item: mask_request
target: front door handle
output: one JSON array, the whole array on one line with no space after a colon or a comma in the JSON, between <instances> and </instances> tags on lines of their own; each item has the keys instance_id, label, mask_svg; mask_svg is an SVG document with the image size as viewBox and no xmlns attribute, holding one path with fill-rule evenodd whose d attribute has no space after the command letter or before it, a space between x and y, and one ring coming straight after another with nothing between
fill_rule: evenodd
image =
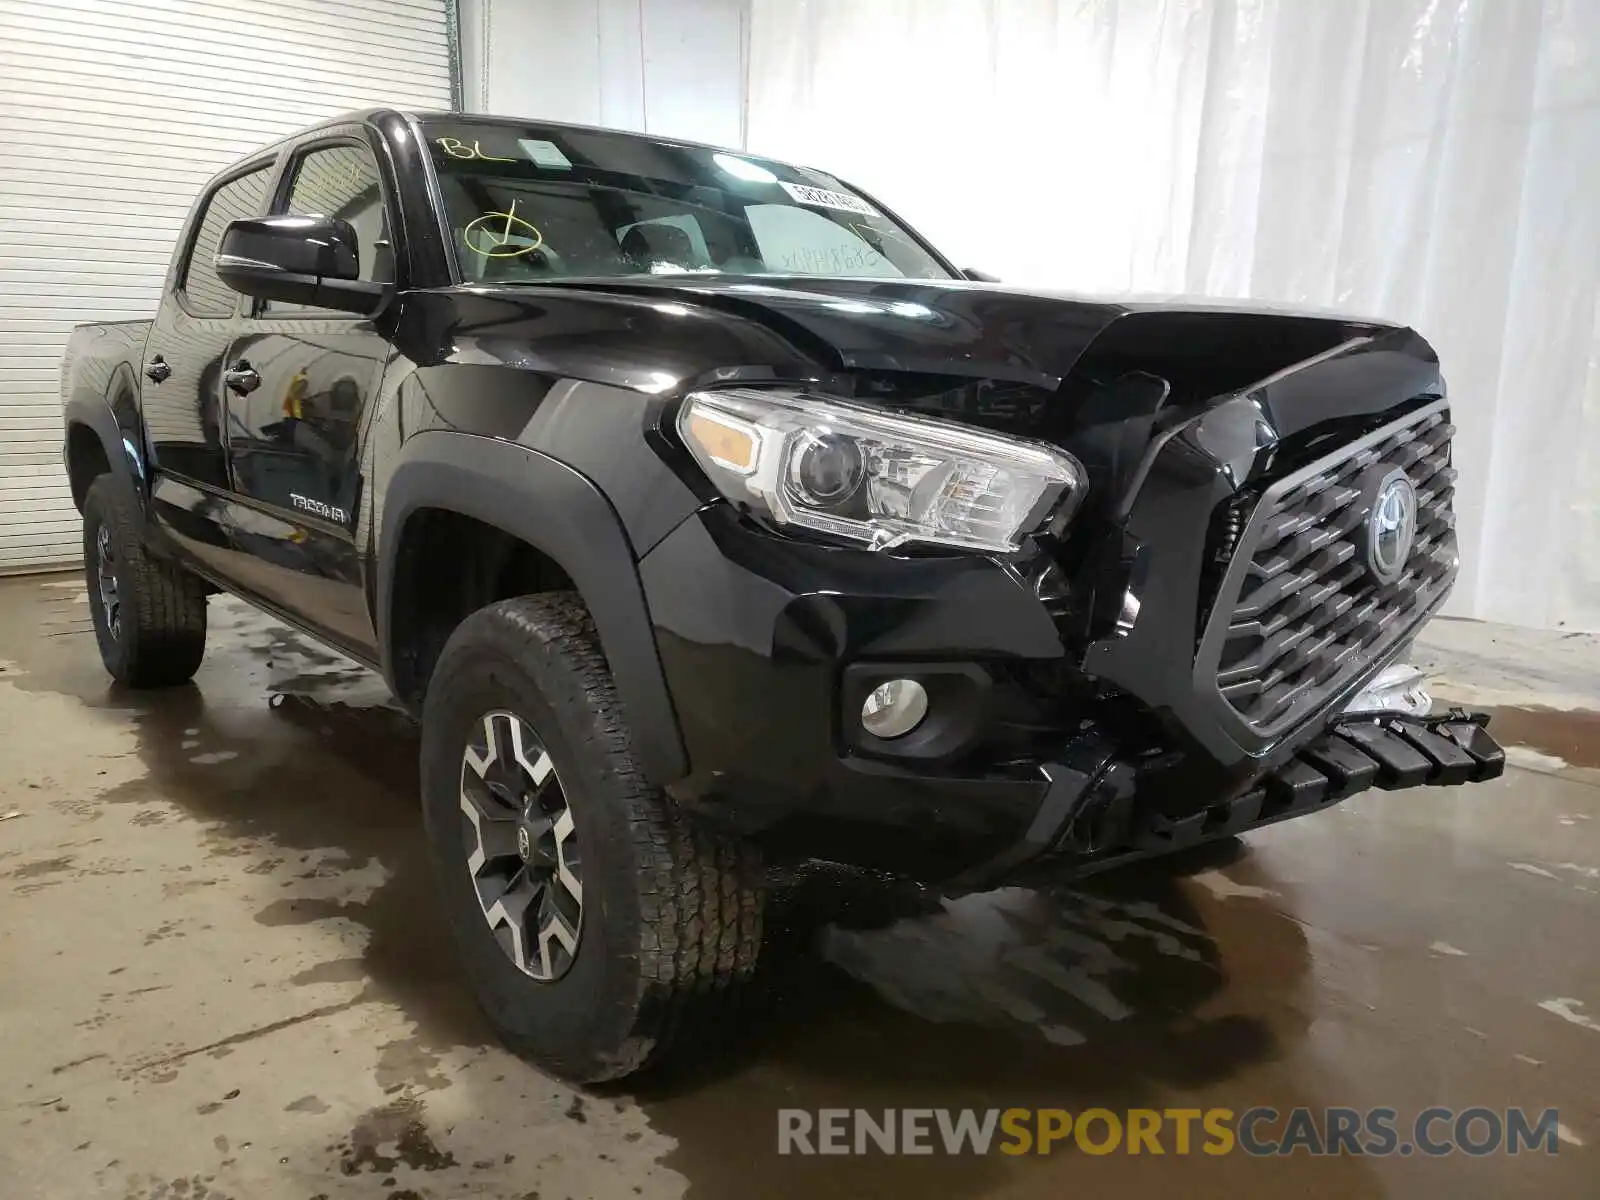
<instances>
[{"instance_id":1,"label":"front door handle","mask_svg":"<svg viewBox=\"0 0 1600 1200\"><path fill-rule=\"evenodd\" d=\"M242 360L225 372L223 378L226 385L230 390L240 395L246 395L258 388L262 382L259 375L246 361Z\"/></svg>"},{"instance_id":2,"label":"front door handle","mask_svg":"<svg viewBox=\"0 0 1600 1200\"><path fill-rule=\"evenodd\" d=\"M152 382L158 384L163 382L170 377L172 372L170 367L160 355L156 355L153 359L145 368L145 375Z\"/></svg>"}]
</instances>

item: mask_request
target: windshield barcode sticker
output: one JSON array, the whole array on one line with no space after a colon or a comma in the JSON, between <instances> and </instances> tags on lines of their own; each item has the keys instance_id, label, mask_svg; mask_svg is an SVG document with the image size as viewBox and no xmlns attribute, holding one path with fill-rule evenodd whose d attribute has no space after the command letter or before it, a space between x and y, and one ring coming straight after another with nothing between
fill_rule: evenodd
<instances>
[{"instance_id":1,"label":"windshield barcode sticker","mask_svg":"<svg viewBox=\"0 0 1600 1200\"><path fill-rule=\"evenodd\" d=\"M869 204L857 197L847 193L781 181L780 185L793 199L802 204L824 207L871 216L880 215Z\"/></svg>"},{"instance_id":2,"label":"windshield barcode sticker","mask_svg":"<svg viewBox=\"0 0 1600 1200\"><path fill-rule=\"evenodd\" d=\"M552 141L538 139L518 139L518 143L526 155L537 165L544 168L567 170L572 169L572 163Z\"/></svg>"}]
</instances>

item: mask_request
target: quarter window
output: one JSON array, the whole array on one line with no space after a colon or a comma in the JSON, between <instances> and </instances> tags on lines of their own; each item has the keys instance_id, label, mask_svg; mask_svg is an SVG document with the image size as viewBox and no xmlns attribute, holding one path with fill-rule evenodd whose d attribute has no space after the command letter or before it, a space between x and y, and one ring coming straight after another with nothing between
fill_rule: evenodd
<instances>
[{"instance_id":1,"label":"quarter window","mask_svg":"<svg viewBox=\"0 0 1600 1200\"><path fill-rule=\"evenodd\" d=\"M235 309L239 295L221 281L215 270L214 258L224 231L229 223L237 219L257 216L261 213L271 171L264 167L221 184L209 197L194 240L181 287L188 309L196 315L208 317L230 317Z\"/></svg>"}]
</instances>

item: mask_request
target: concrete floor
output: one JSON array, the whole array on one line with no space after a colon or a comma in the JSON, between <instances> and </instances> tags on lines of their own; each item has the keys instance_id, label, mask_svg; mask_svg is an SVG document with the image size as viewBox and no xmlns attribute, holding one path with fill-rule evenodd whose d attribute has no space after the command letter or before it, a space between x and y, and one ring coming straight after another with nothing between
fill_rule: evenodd
<instances>
[{"instance_id":1,"label":"concrete floor","mask_svg":"<svg viewBox=\"0 0 1600 1200\"><path fill-rule=\"evenodd\" d=\"M0 1196L24 1198L501 1198L1058 1197L1084 1188L1103 1195L1600 1196L1600 815L1600 643L1438 622L1422 656L1445 674L1445 693L1500 705L1495 728L1518 743L1515 770L1481 788L1369 795L1176 865L1134 868L1071 891L991 893L872 932L834 929L783 973L762 1019L714 1076L653 1091L580 1092L548 1079L498 1048L464 991L438 918L416 806L416 735L365 674L232 601L213 600L210 650L195 687L135 696L110 689L98 663L81 582L64 576L0 581ZM800 1107L1393 1107L1408 1115L1432 1105L1560 1108L1560 1154L1479 1159L1174 1157L778 1158L775 1109Z\"/></svg>"}]
</instances>

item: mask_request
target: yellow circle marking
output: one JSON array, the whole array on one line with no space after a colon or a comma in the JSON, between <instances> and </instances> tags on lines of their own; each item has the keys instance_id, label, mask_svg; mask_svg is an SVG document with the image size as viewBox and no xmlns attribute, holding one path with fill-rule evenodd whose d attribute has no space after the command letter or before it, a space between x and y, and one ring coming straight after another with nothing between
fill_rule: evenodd
<instances>
[{"instance_id":1,"label":"yellow circle marking","mask_svg":"<svg viewBox=\"0 0 1600 1200\"><path fill-rule=\"evenodd\" d=\"M484 213L466 225L462 231L462 237L471 250L489 257L513 257L528 254L542 247L543 243L542 233L529 222L515 215L513 202L512 211ZM529 245L511 244L509 240L513 234L534 239Z\"/></svg>"}]
</instances>

